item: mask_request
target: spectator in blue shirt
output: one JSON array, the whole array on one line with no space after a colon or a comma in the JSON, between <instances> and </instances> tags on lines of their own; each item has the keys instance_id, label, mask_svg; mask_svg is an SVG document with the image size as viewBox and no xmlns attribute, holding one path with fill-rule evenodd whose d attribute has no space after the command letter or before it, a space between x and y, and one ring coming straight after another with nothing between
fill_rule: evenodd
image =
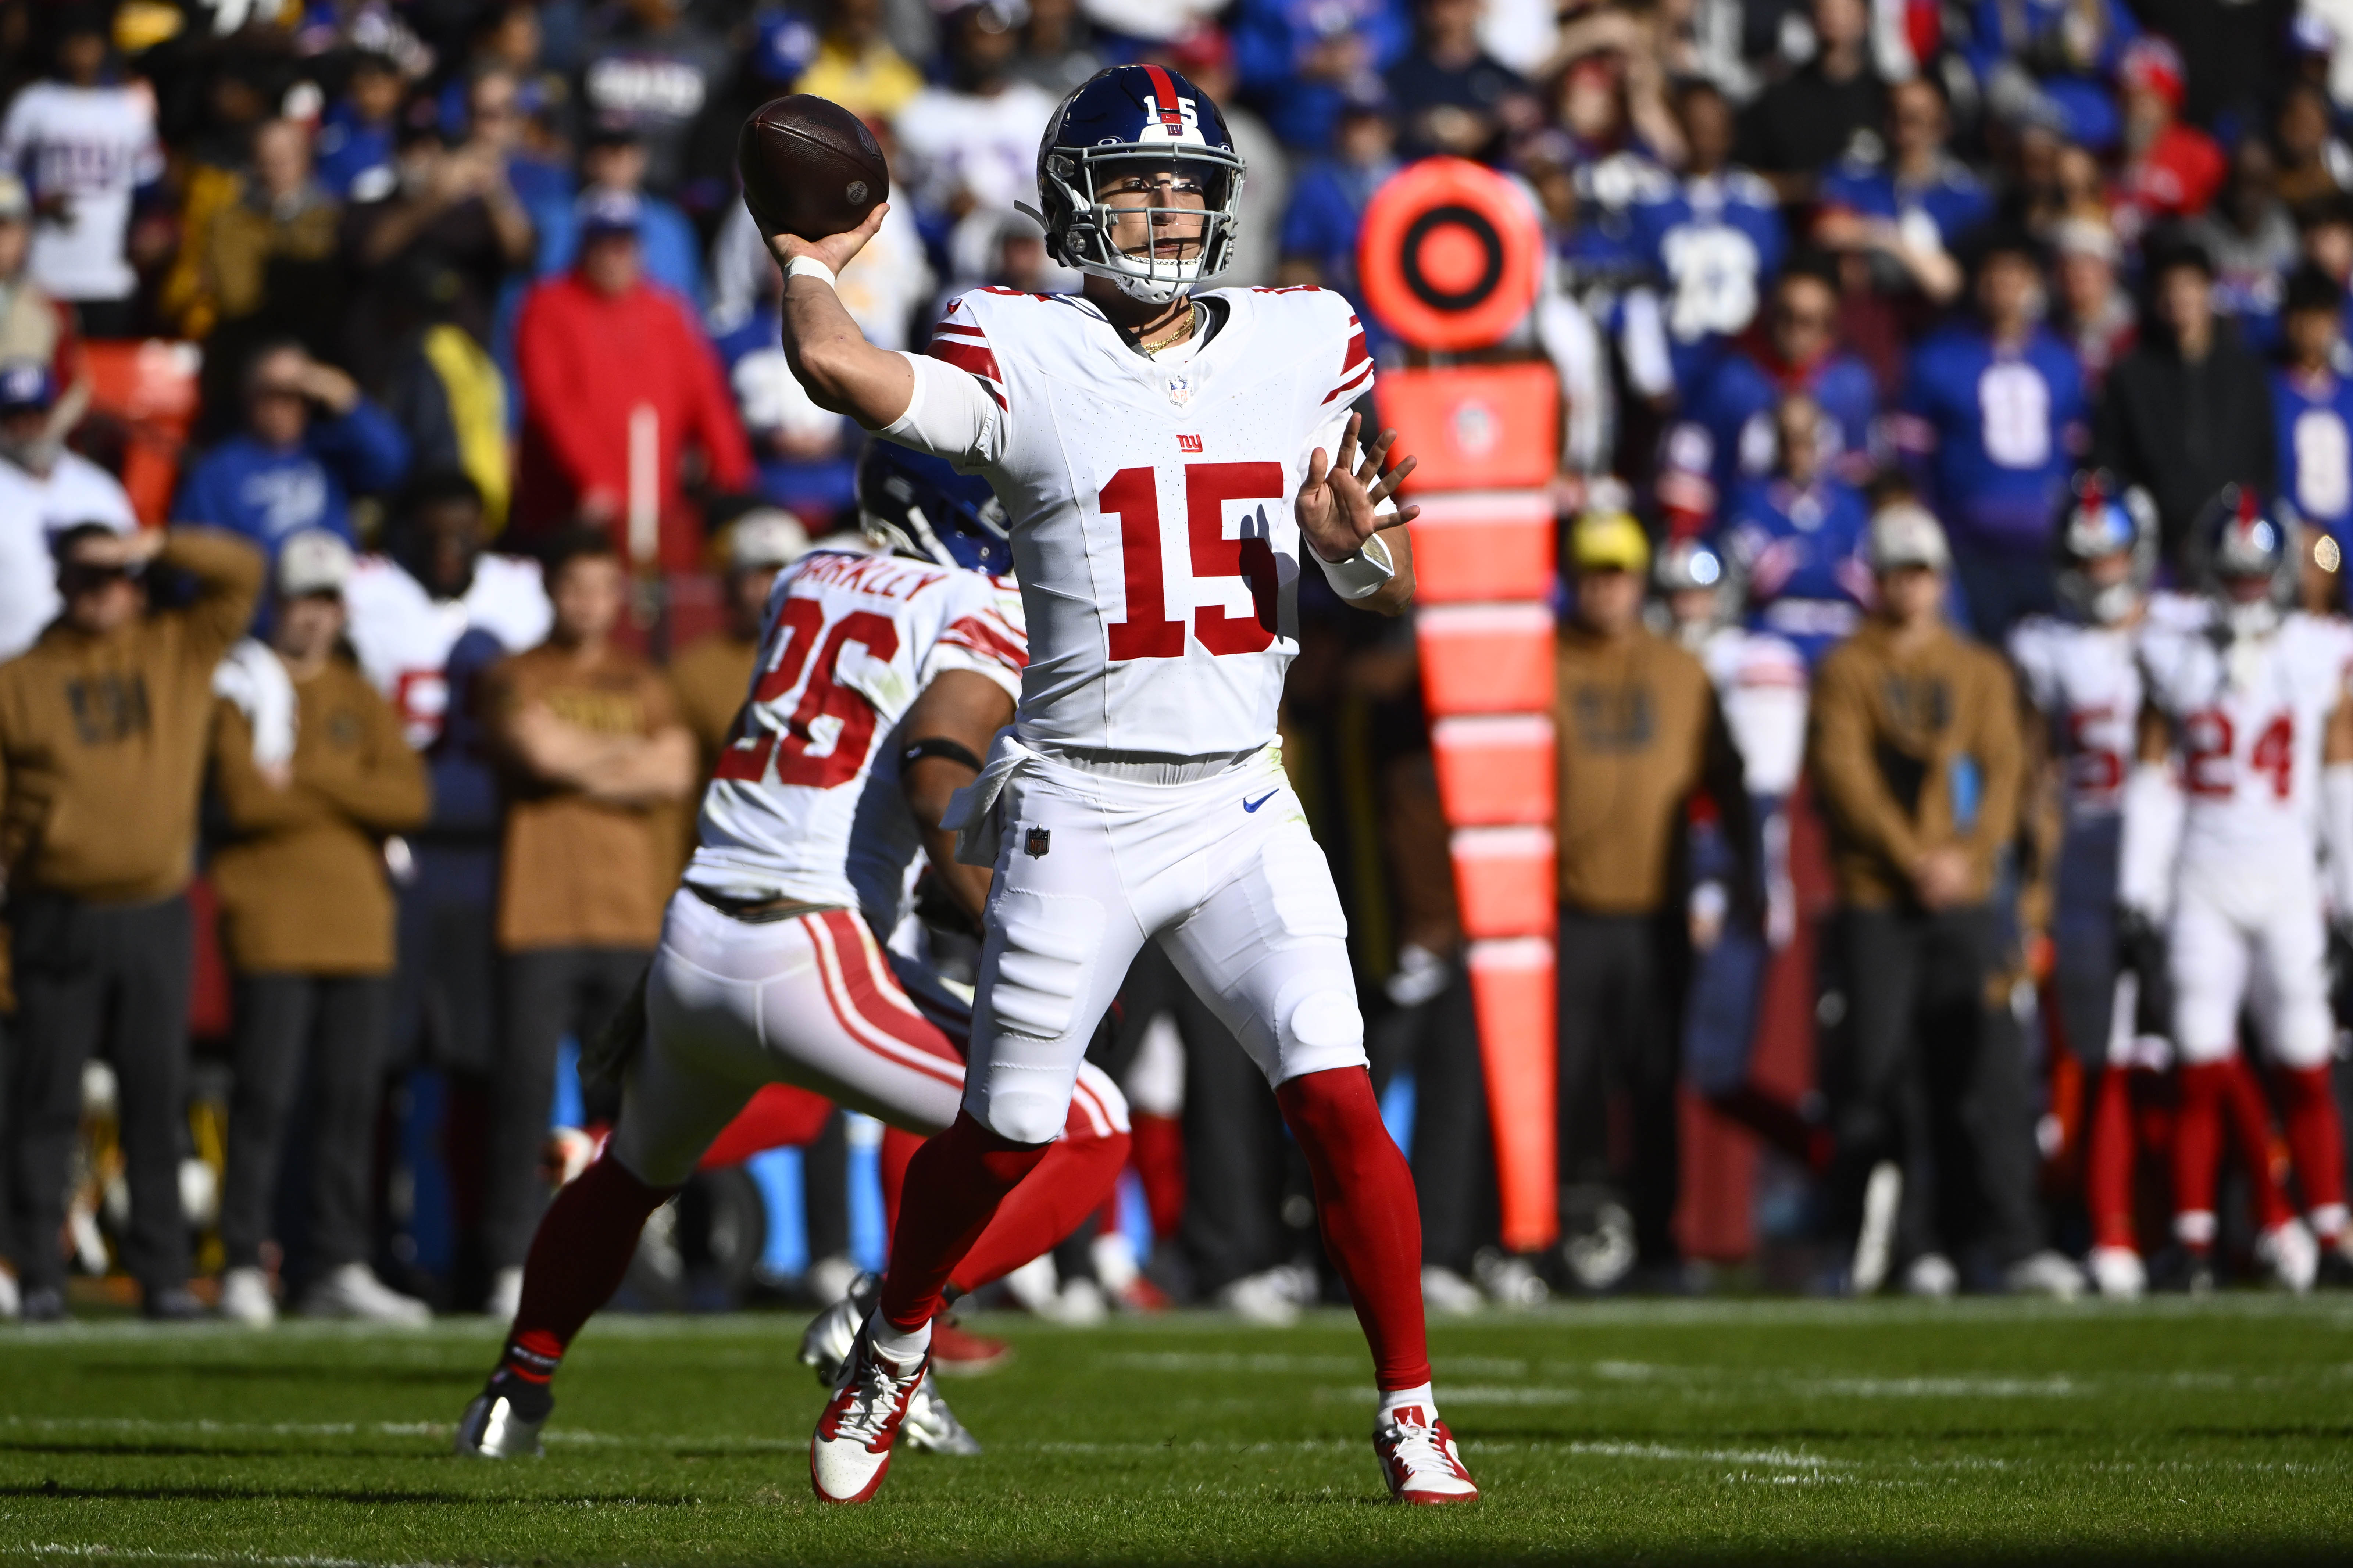
<instances>
[{"instance_id":1,"label":"spectator in blue shirt","mask_svg":"<svg viewBox=\"0 0 2353 1568\"><path fill-rule=\"evenodd\" d=\"M1363 214L1373 193L1398 168L1393 150L1395 131L1385 103L1378 96L1348 101L1339 110L1333 155L1309 163L1295 181L1281 227L1281 279L1287 284L1310 283L1334 289L1346 296L1361 316L1367 315L1357 285L1356 251Z\"/></svg>"},{"instance_id":2,"label":"spectator in blue shirt","mask_svg":"<svg viewBox=\"0 0 2353 1568\"><path fill-rule=\"evenodd\" d=\"M591 131L579 160L584 183L579 202L551 204L535 212L539 243L534 272L543 279L569 268L579 249L581 205L604 193L621 193L637 197L644 270L648 278L684 296L700 311L704 302L701 248L694 226L677 205L642 191L648 163L643 142L634 129L618 122L604 122Z\"/></svg>"},{"instance_id":3,"label":"spectator in blue shirt","mask_svg":"<svg viewBox=\"0 0 2353 1568\"><path fill-rule=\"evenodd\" d=\"M1416 46L1386 72L1388 89L1402 128L1401 147L1408 159L1440 154L1493 161L1508 132L1529 130L1541 120L1542 111L1521 76L1483 50L1478 38L1482 0L1419 0L1416 7Z\"/></svg>"},{"instance_id":4,"label":"spectator in blue shirt","mask_svg":"<svg viewBox=\"0 0 2353 1568\"><path fill-rule=\"evenodd\" d=\"M1866 364L1837 342L1839 291L1826 262L1804 257L1789 266L1774 285L1762 334L1753 334L1741 351L1725 354L1686 407L1686 420L1669 434L1660 499L1672 510L1701 520L1714 514L1741 482L1770 472L1778 450L1773 411L1787 394L1803 394L1820 416L1814 426L1823 464L1852 481L1869 468L1872 426L1880 407L1877 385Z\"/></svg>"},{"instance_id":5,"label":"spectator in blue shirt","mask_svg":"<svg viewBox=\"0 0 2353 1568\"><path fill-rule=\"evenodd\" d=\"M2114 148L2121 131L2121 121L2109 82L2125 47L2142 35L2132 9L2113 0L1977 0L1971 14L1971 38L1964 52L1989 107L2008 119L2053 124L2068 140L2103 153Z\"/></svg>"},{"instance_id":6,"label":"spectator in blue shirt","mask_svg":"<svg viewBox=\"0 0 2353 1568\"><path fill-rule=\"evenodd\" d=\"M1954 252L1993 213L1993 198L1982 182L1948 152L1949 114L1943 92L1932 78L1924 76L1890 87L1886 156L1845 158L1824 176L1820 193L1822 203L1897 226L1899 241Z\"/></svg>"},{"instance_id":7,"label":"spectator in blue shirt","mask_svg":"<svg viewBox=\"0 0 2353 1568\"><path fill-rule=\"evenodd\" d=\"M313 361L299 344L285 340L260 347L248 363L245 381L247 428L207 452L188 472L171 514L174 522L206 524L236 531L273 555L288 535L322 528L355 543L348 507L352 495L388 492L402 480L408 460L407 443L390 416L361 394L355 383L339 369Z\"/></svg>"},{"instance_id":8,"label":"spectator in blue shirt","mask_svg":"<svg viewBox=\"0 0 2353 1568\"><path fill-rule=\"evenodd\" d=\"M2305 264L2288 279L2282 315L2285 356L2271 375L2279 486L2304 521L2326 530L2344 547L2353 542L2353 385L2338 369L2344 348L2345 289L2315 265Z\"/></svg>"},{"instance_id":9,"label":"spectator in blue shirt","mask_svg":"<svg viewBox=\"0 0 2353 1568\"><path fill-rule=\"evenodd\" d=\"M1807 393L1792 390L1772 406L1767 422L1775 452L1769 472L1740 480L1725 512L1718 536L1720 547L1745 570L1754 626L1783 636L1798 647L1810 668L1860 625L1871 594L1872 575L1863 553L1870 515L1862 493L1826 467L1822 455L1837 439L1823 408Z\"/></svg>"},{"instance_id":10,"label":"spectator in blue shirt","mask_svg":"<svg viewBox=\"0 0 2353 1568\"><path fill-rule=\"evenodd\" d=\"M2022 234L1992 236L1978 258L1974 290L1979 319L1939 331L1916 351L1895 429L1898 447L1919 471L1922 487L1948 530L1957 574L1978 636L1997 644L2021 616L2056 608L2048 553L2051 525L2087 437L2088 412L2080 366L2072 349L2039 322L2034 310L2044 285L2039 257Z\"/></svg>"},{"instance_id":11,"label":"spectator in blue shirt","mask_svg":"<svg viewBox=\"0 0 2353 1568\"><path fill-rule=\"evenodd\" d=\"M1243 91L1283 143L1310 152L1328 151L1343 103L1377 87L1380 76L1408 50L1412 36L1403 0L1240 0L1229 23Z\"/></svg>"},{"instance_id":12,"label":"spectator in blue shirt","mask_svg":"<svg viewBox=\"0 0 2353 1568\"><path fill-rule=\"evenodd\" d=\"M1678 87L1674 104L1688 152L1683 174L1662 178L1637 201L1633 214L1636 234L1664 281L1666 321L1678 385L1689 394L1701 384L1726 341L1747 330L1756 316L1763 291L1781 266L1787 243L1777 195L1759 176L1729 162L1736 131L1732 108L1718 87L1695 79Z\"/></svg>"},{"instance_id":13,"label":"spectator in blue shirt","mask_svg":"<svg viewBox=\"0 0 2353 1568\"><path fill-rule=\"evenodd\" d=\"M396 183L395 119L405 86L397 64L380 53L362 53L353 61L343 95L323 115L314 147L314 173L321 184L339 198L353 202L376 201L389 195Z\"/></svg>"}]
</instances>

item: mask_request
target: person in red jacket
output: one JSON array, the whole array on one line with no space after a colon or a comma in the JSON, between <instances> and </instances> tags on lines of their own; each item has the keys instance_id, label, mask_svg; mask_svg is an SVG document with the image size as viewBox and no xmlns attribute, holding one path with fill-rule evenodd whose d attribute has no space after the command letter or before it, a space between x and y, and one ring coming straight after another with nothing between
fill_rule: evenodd
<instances>
[{"instance_id":1,"label":"person in red jacket","mask_svg":"<svg viewBox=\"0 0 2353 1568\"><path fill-rule=\"evenodd\" d=\"M2205 210L2222 183L2227 168L2226 158L2211 137L2179 119L2185 90L2184 62L2172 44L2153 34L2137 40L2125 50L2116 71L2124 110L2125 161L2120 175L2121 196L2147 222L2196 216Z\"/></svg>"},{"instance_id":2,"label":"person in red jacket","mask_svg":"<svg viewBox=\"0 0 2353 1568\"><path fill-rule=\"evenodd\" d=\"M713 351L685 300L645 279L639 244L638 199L628 193L602 192L583 199L579 256L573 270L533 286L521 308L516 349L524 412L515 505L516 536L525 539L554 532L577 521L610 528L624 557L636 568L690 569L699 563L702 529L686 490L690 461L700 461L700 477L718 491L743 491L754 478L750 451Z\"/></svg>"}]
</instances>

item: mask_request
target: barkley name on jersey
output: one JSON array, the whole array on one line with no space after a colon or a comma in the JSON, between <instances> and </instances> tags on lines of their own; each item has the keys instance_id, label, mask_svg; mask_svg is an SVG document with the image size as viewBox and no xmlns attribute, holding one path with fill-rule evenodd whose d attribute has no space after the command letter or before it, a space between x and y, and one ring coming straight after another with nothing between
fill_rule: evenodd
<instances>
[{"instance_id":1,"label":"barkley name on jersey","mask_svg":"<svg viewBox=\"0 0 2353 1568\"><path fill-rule=\"evenodd\" d=\"M1031 656L1020 693L1016 733L1030 746L1185 757L1248 753L1271 742L1285 669L1295 653L1302 539L1292 508L1317 447L1335 460L1345 418L1374 381L1364 329L1338 293L1304 288L1222 289L1194 296L1208 315L1203 333L1155 357L1142 354L1085 299L987 289L960 296L942 321L907 412L880 434L986 476L1008 508L1015 571L1026 610ZM943 363L969 375L941 375Z\"/></svg>"}]
</instances>

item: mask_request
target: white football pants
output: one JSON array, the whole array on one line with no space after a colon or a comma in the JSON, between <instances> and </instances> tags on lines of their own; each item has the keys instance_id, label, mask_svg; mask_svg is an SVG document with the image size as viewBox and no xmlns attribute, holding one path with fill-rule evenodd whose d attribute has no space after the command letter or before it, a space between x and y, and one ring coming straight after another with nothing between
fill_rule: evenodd
<instances>
[{"instance_id":1,"label":"white football pants","mask_svg":"<svg viewBox=\"0 0 2353 1568\"><path fill-rule=\"evenodd\" d=\"M2236 1047L2241 1007L2252 1008L2265 1050L2283 1066L2301 1069L2320 1066L2330 1057L2335 1030L2327 993L2326 933L2316 875L2306 852L2263 866L2183 867L2168 931L2168 964L2174 985L2175 1045L2182 1062L2200 1065L2226 1059Z\"/></svg>"},{"instance_id":2,"label":"white football pants","mask_svg":"<svg viewBox=\"0 0 2353 1568\"><path fill-rule=\"evenodd\" d=\"M691 1174L703 1152L760 1087L776 1080L791 1083L926 1137L952 1123L965 1092L962 1023L929 989L921 1006L895 975L890 958L855 911L833 909L772 922L737 921L681 889L671 899L648 987L648 1038L631 1065L610 1147L627 1168L651 1186L675 1186ZM1104 1138L1128 1130L1125 1101L1113 1080L1088 1063L1065 1116L1046 1135Z\"/></svg>"},{"instance_id":3,"label":"white football pants","mask_svg":"<svg viewBox=\"0 0 2353 1568\"><path fill-rule=\"evenodd\" d=\"M977 988L965 1105L984 1126L1016 1142L1044 1142L1063 1127L1087 1047L1144 942L1157 937L1186 980L1240 1041L1273 1086L1308 1073L1366 1064L1362 1021L1345 947L1346 923L1329 869L1272 749L1206 779L1176 784L1144 784L1039 757L1014 772L997 805L1003 823Z\"/></svg>"}]
</instances>

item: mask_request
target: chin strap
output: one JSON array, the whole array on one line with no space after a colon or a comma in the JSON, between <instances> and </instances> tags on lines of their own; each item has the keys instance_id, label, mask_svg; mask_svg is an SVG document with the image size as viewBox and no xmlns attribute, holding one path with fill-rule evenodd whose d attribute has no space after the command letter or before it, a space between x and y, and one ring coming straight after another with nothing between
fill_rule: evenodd
<instances>
[{"instance_id":1,"label":"chin strap","mask_svg":"<svg viewBox=\"0 0 2353 1568\"><path fill-rule=\"evenodd\" d=\"M2135 763L2123 792L2118 900L2126 908L2160 922L2169 911L2175 864L2185 815L2185 800L2169 762L2141 762ZM2353 782L2353 769L2348 769L2348 782Z\"/></svg>"}]
</instances>

